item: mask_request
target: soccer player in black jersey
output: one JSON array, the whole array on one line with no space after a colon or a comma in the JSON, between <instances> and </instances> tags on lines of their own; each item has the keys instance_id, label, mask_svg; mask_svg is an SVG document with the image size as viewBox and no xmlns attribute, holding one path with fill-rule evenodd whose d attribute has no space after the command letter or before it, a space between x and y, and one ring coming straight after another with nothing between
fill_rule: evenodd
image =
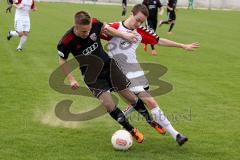
<instances>
[{"instance_id":1,"label":"soccer player in black jersey","mask_svg":"<svg viewBox=\"0 0 240 160\"><path fill-rule=\"evenodd\" d=\"M160 21L159 26L161 26L163 24L170 24L170 28L169 28L168 32L169 34L173 33L171 32L175 24L176 16L175 10L176 8L177 0L169 0L168 3L167 8L168 20L166 21Z\"/></svg>"},{"instance_id":2,"label":"soccer player in black jersey","mask_svg":"<svg viewBox=\"0 0 240 160\"><path fill-rule=\"evenodd\" d=\"M83 11L75 13L74 20L74 26L68 30L62 38L57 46L58 52L60 57L59 62L63 71L71 85L72 89L77 89L79 85L70 72L66 64L69 53L72 53L79 63L82 74L84 76L84 80L87 86L96 98L97 97L106 108L110 115L128 131L129 131L135 140L140 144L143 140L143 135L135 128L129 123L127 119L123 113L115 104L112 99L111 95L109 91L113 90L116 91L130 103L134 106L134 109L138 111L142 115L149 121L153 120L145 107L143 102L139 99L131 92L127 88L129 84L129 81L121 71L114 60L109 58L107 54L103 49L100 39L100 35L104 33L109 35L116 36L123 38L131 42L135 42L135 35L132 33L120 32L107 25L105 25L96 19L90 17L88 13Z\"/></svg>"},{"instance_id":3,"label":"soccer player in black jersey","mask_svg":"<svg viewBox=\"0 0 240 160\"><path fill-rule=\"evenodd\" d=\"M127 8L127 0L122 0L122 17L125 17L126 16Z\"/></svg>"},{"instance_id":4,"label":"soccer player in black jersey","mask_svg":"<svg viewBox=\"0 0 240 160\"><path fill-rule=\"evenodd\" d=\"M146 25L148 29L152 29L155 33L157 27L158 19L158 9L160 9L159 12L160 15L162 15L164 10L160 1L158 0L144 0L143 3L147 8L149 13L149 16L147 18ZM154 47L154 45L151 45L152 50L151 53L152 55L156 55L157 53ZM147 50L146 45L145 45L144 49Z\"/></svg>"}]
</instances>

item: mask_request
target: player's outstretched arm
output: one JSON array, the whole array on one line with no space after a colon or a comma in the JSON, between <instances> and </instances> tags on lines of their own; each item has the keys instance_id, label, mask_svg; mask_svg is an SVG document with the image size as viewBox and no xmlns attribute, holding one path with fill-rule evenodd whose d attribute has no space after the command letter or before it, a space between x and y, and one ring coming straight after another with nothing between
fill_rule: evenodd
<instances>
[{"instance_id":1,"label":"player's outstretched arm","mask_svg":"<svg viewBox=\"0 0 240 160\"><path fill-rule=\"evenodd\" d=\"M119 37L124 39L132 43L136 42L137 38L136 40L136 34L133 33L121 32L112 27L108 25L104 25L104 28L102 30L102 34L106 34L115 37L113 36L118 37Z\"/></svg>"},{"instance_id":2,"label":"player's outstretched arm","mask_svg":"<svg viewBox=\"0 0 240 160\"><path fill-rule=\"evenodd\" d=\"M167 39L161 38L160 38L158 42L158 45L162 46L169 47L181 48L188 51L193 51L195 49L200 47L201 46L197 43L185 44L175 42Z\"/></svg>"},{"instance_id":3,"label":"player's outstretched arm","mask_svg":"<svg viewBox=\"0 0 240 160\"><path fill-rule=\"evenodd\" d=\"M78 88L79 88L80 85L78 83L74 78L72 75L66 62L68 61L60 57L59 58L59 65L60 65L63 72L67 77L68 80L70 84L72 89L74 90Z\"/></svg>"}]
</instances>

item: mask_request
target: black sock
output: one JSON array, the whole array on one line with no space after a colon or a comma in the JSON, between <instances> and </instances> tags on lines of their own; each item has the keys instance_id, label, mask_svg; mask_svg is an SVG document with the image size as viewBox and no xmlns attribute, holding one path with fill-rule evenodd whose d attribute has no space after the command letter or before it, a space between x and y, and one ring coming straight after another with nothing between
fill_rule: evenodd
<instances>
[{"instance_id":1,"label":"black sock","mask_svg":"<svg viewBox=\"0 0 240 160\"><path fill-rule=\"evenodd\" d=\"M169 31L170 33L175 23L172 23L170 26L168 33Z\"/></svg>"},{"instance_id":2,"label":"black sock","mask_svg":"<svg viewBox=\"0 0 240 160\"><path fill-rule=\"evenodd\" d=\"M128 131L129 131L129 132L133 130L134 128L128 121L124 114L123 113L117 106L113 111L109 113L111 116L113 118L120 124Z\"/></svg>"},{"instance_id":3,"label":"black sock","mask_svg":"<svg viewBox=\"0 0 240 160\"><path fill-rule=\"evenodd\" d=\"M136 111L142 115L146 120L149 124L153 121L153 119L150 115L143 102L141 99L137 99L139 100L134 104L132 104L132 105Z\"/></svg>"},{"instance_id":4,"label":"black sock","mask_svg":"<svg viewBox=\"0 0 240 160\"><path fill-rule=\"evenodd\" d=\"M123 10L122 12L122 16L125 16L126 14L126 10Z\"/></svg>"},{"instance_id":5,"label":"black sock","mask_svg":"<svg viewBox=\"0 0 240 160\"><path fill-rule=\"evenodd\" d=\"M152 50L154 50L155 49L154 45L151 45Z\"/></svg>"}]
</instances>

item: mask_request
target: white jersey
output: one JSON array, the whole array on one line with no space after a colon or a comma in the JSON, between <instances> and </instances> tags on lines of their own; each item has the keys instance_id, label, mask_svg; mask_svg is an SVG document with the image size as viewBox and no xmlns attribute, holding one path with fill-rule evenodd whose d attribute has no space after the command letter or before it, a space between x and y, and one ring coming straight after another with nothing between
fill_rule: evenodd
<instances>
[{"instance_id":1,"label":"white jersey","mask_svg":"<svg viewBox=\"0 0 240 160\"><path fill-rule=\"evenodd\" d=\"M32 8L33 10L34 4L34 0L18 0L14 3L18 6L16 9L15 16L15 20L22 19L29 20L29 12Z\"/></svg>"},{"instance_id":2,"label":"white jersey","mask_svg":"<svg viewBox=\"0 0 240 160\"><path fill-rule=\"evenodd\" d=\"M108 50L109 56L115 60L123 72L131 82L130 89L136 93L143 91L145 87L148 87L148 82L145 76L144 77L144 72L140 65L139 64L136 57L136 50L140 43L148 44L152 44L154 45L158 43L159 37L153 32L143 27L139 27L138 29L134 30L128 29L128 28L124 26L123 22L116 22L118 23L114 23L110 24L110 26L122 32L135 32L137 36L137 40L136 42L131 44L127 41L121 38L117 37L108 37L102 38L109 41L108 44Z\"/></svg>"},{"instance_id":3,"label":"white jersey","mask_svg":"<svg viewBox=\"0 0 240 160\"><path fill-rule=\"evenodd\" d=\"M118 31L123 32L136 32L137 37L137 41L134 43L130 43L124 39L117 37L111 37L113 38L109 41L108 50L109 48L109 52L108 52L110 57L118 56L119 54L123 54L125 56L127 64L128 63L138 63L137 59L136 58L136 50L138 46L142 39L141 35L135 31L129 29L123 26L123 23L119 23Z\"/></svg>"}]
</instances>

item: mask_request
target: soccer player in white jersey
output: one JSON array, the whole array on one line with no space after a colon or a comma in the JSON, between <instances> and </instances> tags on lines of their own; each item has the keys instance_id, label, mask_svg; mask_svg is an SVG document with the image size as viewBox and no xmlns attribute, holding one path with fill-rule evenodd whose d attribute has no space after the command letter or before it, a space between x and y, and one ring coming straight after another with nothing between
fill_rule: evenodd
<instances>
[{"instance_id":1,"label":"soccer player in white jersey","mask_svg":"<svg viewBox=\"0 0 240 160\"><path fill-rule=\"evenodd\" d=\"M119 66L127 77L131 82L130 89L132 91L147 105L156 121L165 129L165 131L169 132L171 135L177 142L180 146L186 142L188 138L184 136L174 129L170 122L161 110L158 104L146 89L148 86L148 82L141 67L138 63L136 56L136 49L140 43L170 47L182 48L188 51L191 51L200 46L197 43L183 44L172 41L166 39L160 38L154 33L140 26L143 22L144 23L149 14L146 6L141 4L136 4L133 8L129 17L124 21L110 24L110 26L123 32L134 32L137 36L137 43L131 44L121 38L115 37L101 37L104 39L109 40L108 44L109 54L112 58L116 60ZM126 110L126 114L130 114L131 106Z\"/></svg>"},{"instance_id":2,"label":"soccer player in white jersey","mask_svg":"<svg viewBox=\"0 0 240 160\"><path fill-rule=\"evenodd\" d=\"M20 41L17 48L17 51L22 51L23 44L26 42L28 34L29 34L30 30L30 21L29 12L30 10L35 11L36 9L35 3L34 0L16 0L13 5L16 7L15 17L14 20L14 24L15 30L13 31L9 31L8 34L7 39L9 40L13 37L19 37L20 39Z\"/></svg>"}]
</instances>

